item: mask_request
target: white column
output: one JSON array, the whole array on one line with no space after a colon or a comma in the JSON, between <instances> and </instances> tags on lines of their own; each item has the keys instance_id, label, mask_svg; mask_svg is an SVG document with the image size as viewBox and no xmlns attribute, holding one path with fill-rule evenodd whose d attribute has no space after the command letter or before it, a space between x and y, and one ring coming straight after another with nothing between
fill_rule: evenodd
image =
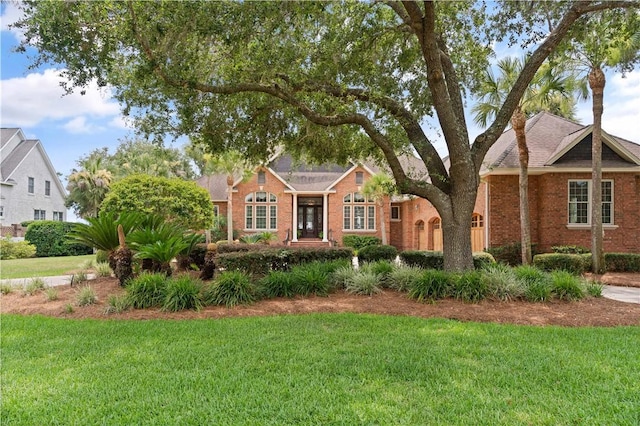
<instances>
[{"instance_id":1,"label":"white column","mask_svg":"<svg viewBox=\"0 0 640 426\"><path fill-rule=\"evenodd\" d=\"M323 194L323 237L322 241L324 242L328 242L328 194L324 193L326 194Z\"/></svg>"},{"instance_id":2,"label":"white column","mask_svg":"<svg viewBox=\"0 0 640 426\"><path fill-rule=\"evenodd\" d=\"M293 199L292 224L292 242L297 242L298 240L297 236L298 222L298 213L297 198L297 194L293 192Z\"/></svg>"}]
</instances>

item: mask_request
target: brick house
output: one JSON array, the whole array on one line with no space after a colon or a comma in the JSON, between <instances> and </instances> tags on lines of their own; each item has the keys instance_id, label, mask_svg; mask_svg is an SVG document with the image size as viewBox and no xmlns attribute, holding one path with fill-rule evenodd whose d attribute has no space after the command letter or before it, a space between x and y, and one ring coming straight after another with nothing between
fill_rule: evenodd
<instances>
[{"instance_id":1,"label":"brick house","mask_svg":"<svg viewBox=\"0 0 640 426\"><path fill-rule=\"evenodd\" d=\"M342 237L348 234L369 235L381 238L378 207L360 194L362 186L371 175L379 172L380 168L373 164L326 165L316 166L295 163L288 154L277 157L266 166L257 168L255 174L247 181L235 180L233 190L233 222L240 235L268 231L277 234L279 241L294 244L342 244ZM590 246L591 126L584 126L548 113L540 113L527 121L526 131L530 154L529 187L532 241L540 251L549 251L552 245L571 245ZM473 252L520 241L518 180L518 153L513 130L506 130L488 152L481 173L481 182L470 225ZM604 247L606 251L640 252L640 145L603 133L603 182L605 230ZM400 250L442 250L443 240L440 218L435 208L426 200L410 196L394 196L384 204L388 242ZM209 190L217 213L226 217L227 199L226 176L213 176L200 177L198 184ZM423 162L416 158L404 157L402 161L406 171L427 177Z\"/></svg>"},{"instance_id":2,"label":"brick house","mask_svg":"<svg viewBox=\"0 0 640 426\"><path fill-rule=\"evenodd\" d=\"M548 113L539 113L526 122L526 136L530 153L529 170L529 198L531 221L531 239L539 251L549 251L553 245L574 245L590 247L591 204L591 165L592 125L582 125ZM640 252L640 145L602 132L602 175L604 250L610 252ZM481 175L486 189L486 238L489 248L520 241L518 179L519 168L517 147L513 130L507 130L498 140L486 155Z\"/></svg>"}]
</instances>

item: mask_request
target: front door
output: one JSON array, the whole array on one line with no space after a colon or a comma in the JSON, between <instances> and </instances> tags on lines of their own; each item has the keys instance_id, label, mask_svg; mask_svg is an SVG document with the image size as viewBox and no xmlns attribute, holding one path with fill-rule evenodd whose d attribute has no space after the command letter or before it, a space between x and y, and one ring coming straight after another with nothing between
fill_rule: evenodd
<instances>
[{"instance_id":1,"label":"front door","mask_svg":"<svg viewBox=\"0 0 640 426\"><path fill-rule=\"evenodd\" d=\"M298 230L300 238L319 238L322 227L322 206L298 206Z\"/></svg>"}]
</instances>

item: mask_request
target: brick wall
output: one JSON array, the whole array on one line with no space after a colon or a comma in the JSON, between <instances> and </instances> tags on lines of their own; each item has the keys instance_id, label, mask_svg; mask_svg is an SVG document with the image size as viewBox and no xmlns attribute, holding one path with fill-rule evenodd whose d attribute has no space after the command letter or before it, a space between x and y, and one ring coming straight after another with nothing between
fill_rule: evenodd
<instances>
[{"instance_id":1,"label":"brick wall","mask_svg":"<svg viewBox=\"0 0 640 426\"><path fill-rule=\"evenodd\" d=\"M538 251L549 251L552 245L575 245L591 247L590 228L586 226L579 229L568 228L568 179L591 179L590 173L551 173L529 177L532 242L538 244ZM603 173L603 179L612 179L614 183L614 227L604 227L604 250L608 252L640 252L640 174L628 173ZM490 176L488 179L490 187L490 244L493 247L520 241L519 215L518 176Z\"/></svg>"}]
</instances>

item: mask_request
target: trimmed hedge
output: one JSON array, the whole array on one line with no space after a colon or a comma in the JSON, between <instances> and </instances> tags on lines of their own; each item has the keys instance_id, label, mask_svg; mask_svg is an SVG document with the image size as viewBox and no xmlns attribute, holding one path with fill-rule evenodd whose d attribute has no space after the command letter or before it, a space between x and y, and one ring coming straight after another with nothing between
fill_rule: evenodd
<instances>
[{"instance_id":1,"label":"trimmed hedge","mask_svg":"<svg viewBox=\"0 0 640 426\"><path fill-rule=\"evenodd\" d=\"M366 246L362 248L358 251L358 258L360 262L374 262L380 260L394 260L398 253L397 249L393 246L387 245L372 245L370 246Z\"/></svg>"},{"instance_id":2,"label":"trimmed hedge","mask_svg":"<svg viewBox=\"0 0 640 426\"><path fill-rule=\"evenodd\" d=\"M36 252L36 247L26 241L13 241L9 238L0 238L0 259L5 260L14 259L18 259L34 257Z\"/></svg>"},{"instance_id":3,"label":"trimmed hedge","mask_svg":"<svg viewBox=\"0 0 640 426\"><path fill-rule=\"evenodd\" d=\"M486 252L490 253L494 258L497 262L506 264L512 266L517 266L522 264L521 246L521 242L516 242L509 244L490 248L486 249ZM532 255L537 255L536 244L531 244Z\"/></svg>"},{"instance_id":4,"label":"trimmed hedge","mask_svg":"<svg viewBox=\"0 0 640 426\"><path fill-rule=\"evenodd\" d=\"M224 253L247 252L260 251L277 248L282 249L288 248L285 246L271 245L261 244L233 243L217 243L217 249L218 253Z\"/></svg>"},{"instance_id":5,"label":"trimmed hedge","mask_svg":"<svg viewBox=\"0 0 640 426\"><path fill-rule=\"evenodd\" d=\"M380 238L374 236L358 235L344 235L342 240L345 247L351 247L355 250L359 250L365 247L375 245L380 245L381 243Z\"/></svg>"},{"instance_id":6,"label":"trimmed hedge","mask_svg":"<svg viewBox=\"0 0 640 426\"><path fill-rule=\"evenodd\" d=\"M272 248L268 247L258 250L228 252L224 253L219 251L215 261L217 267L229 271L237 270L242 271L258 276L263 276L267 274L271 271L287 271L293 266L316 261L329 261L341 259L351 259L354 251L350 248L298 248L294 249L288 248Z\"/></svg>"},{"instance_id":7,"label":"trimmed hedge","mask_svg":"<svg viewBox=\"0 0 640 426\"><path fill-rule=\"evenodd\" d=\"M533 261L533 265L539 269L546 271L563 270L576 275L580 275L591 269L591 254L587 254L545 253L534 256Z\"/></svg>"},{"instance_id":8,"label":"trimmed hedge","mask_svg":"<svg viewBox=\"0 0 640 426\"><path fill-rule=\"evenodd\" d=\"M25 234L25 240L36 247L36 257L73 256L91 254L93 253L93 249L84 245L68 242L67 238L67 234L73 230L75 223L55 221L34 221L29 225Z\"/></svg>"},{"instance_id":9,"label":"trimmed hedge","mask_svg":"<svg viewBox=\"0 0 640 426\"><path fill-rule=\"evenodd\" d=\"M442 270L444 267L444 257L442 252L436 251L424 251L408 250L400 253L400 258L406 265L420 267L426 269L433 269ZM486 266L496 262L492 255L490 253L478 252L473 254L473 261L475 269L481 269Z\"/></svg>"},{"instance_id":10,"label":"trimmed hedge","mask_svg":"<svg viewBox=\"0 0 640 426\"><path fill-rule=\"evenodd\" d=\"M605 253L605 264L607 272L640 272L640 254L634 253Z\"/></svg>"}]
</instances>

